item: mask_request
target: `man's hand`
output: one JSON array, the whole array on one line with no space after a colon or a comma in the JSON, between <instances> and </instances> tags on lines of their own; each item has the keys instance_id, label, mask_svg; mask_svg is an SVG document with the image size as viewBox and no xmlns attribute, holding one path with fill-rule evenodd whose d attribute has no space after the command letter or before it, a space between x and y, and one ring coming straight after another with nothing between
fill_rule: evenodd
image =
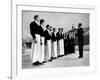
<instances>
[{"instance_id":1,"label":"man's hand","mask_svg":"<svg viewBox=\"0 0 100 80\"><path fill-rule=\"evenodd\" d=\"M40 45L42 45L42 42L40 42Z\"/></svg>"},{"instance_id":2,"label":"man's hand","mask_svg":"<svg viewBox=\"0 0 100 80\"><path fill-rule=\"evenodd\" d=\"M34 43L37 43L37 41L38 40L34 39Z\"/></svg>"}]
</instances>

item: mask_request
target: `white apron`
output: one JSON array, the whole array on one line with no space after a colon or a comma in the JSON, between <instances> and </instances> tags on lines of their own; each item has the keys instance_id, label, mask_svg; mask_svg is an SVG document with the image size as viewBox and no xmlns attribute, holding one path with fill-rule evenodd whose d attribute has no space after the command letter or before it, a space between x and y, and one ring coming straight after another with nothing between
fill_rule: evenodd
<instances>
[{"instance_id":1,"label":"white apron","mask_svg":"<svg viewBox=\"0 0 100 80\"><path fill-rule=\"evenodd\" d=\"M61 54L64 55L64 41L65 40L61 39Z\"/></svg>"},{"instance_id":2,"label":"white apron","mask_svg":"<svg viewBox=\"0 0 100 80\"><path fill-rule=\"evenodd\" d=\"M46 58L45 56L46 60L45 58L46 61L51 59L51 40L47 40L47 44L45 50L46 48L45 52L46 52L45 54Z\"/></svg>"},{"instance_id":3,"label":"white apron","mask_svg":"<svg viewBox=\"0 0 100 80\"><path fill-rule=\"evenodd\" d=\"M52 43L52 57L56 58L57 56L57 42L55 41L53 42Z\"/></svg>"},{"instance_id":4,"label":"white apron","mask_svg":"<svg viewBox=\"0 0 100 80\"><path fill-rule=\"evenodd\" d=\"M60 54L58 55L62 55L62 40L60 38L59 43L59 48Z\"/></svg>"},{"instance_id":5,"label":"white apron","mask_svg":"<svg viewBox=\"0 0 100 80\"><path fill-rule=\"evenodd\" d=\"M40 50L41 48L40 53L40 62L42 63L44 60L45 49L44 40L46 38L42 37L41 38L42 45L40 45Z\"/></svg>"},{"instance_id":6,"label":"white apron","mask_svg":"<svg viewBox=\"0 0 100 80\"><path fill-rule=\"evenodd\" d=\"M38 43L34 43L34 45L32 49L32 63L39 61L40 61L40 35L36 34L35 34L37 42Z\"/></svg>"},{"instance_id":7,"label":"white apron","mask_svg":"<svg viewBox=\"0 0 100 80\"><path fill-rule=\"evenodd\" d=\"M60 39L57 43L57 56L63 55L60 53L62 52L61 45L61 41Z\"/></svg>"}]
</instances>

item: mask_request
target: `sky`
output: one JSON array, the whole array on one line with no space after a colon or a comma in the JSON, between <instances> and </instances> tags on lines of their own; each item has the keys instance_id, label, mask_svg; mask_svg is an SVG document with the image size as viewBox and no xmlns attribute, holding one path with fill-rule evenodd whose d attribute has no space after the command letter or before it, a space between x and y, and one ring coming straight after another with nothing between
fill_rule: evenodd
<instances>
[{"instance_id":1,"label":"sky","mask_svg":"<svg viewBox=\"0 0 100 80\"><path fill-rule=\"evenodd\" d=\"M22 11L22 24L23 34L23 38L26 38L30 36L30 24L34 19L34 15L36 15L36 14L40 16L40 18L45 20L45 25L49 24L50 25L56 28L64 28L64 32L66 32L70 30L71 30L73 24L75 28L79 27L77 26L79 22L80 23L81 22L83 26L82 25L83 28L88 27L89 27L89 14L87 13L71 13L67 12L69 13L65 12L67 13L62 12L64 13L60 12L62 13L56 12L49 12L35 11Z\"/></svg>"}]
</instances>

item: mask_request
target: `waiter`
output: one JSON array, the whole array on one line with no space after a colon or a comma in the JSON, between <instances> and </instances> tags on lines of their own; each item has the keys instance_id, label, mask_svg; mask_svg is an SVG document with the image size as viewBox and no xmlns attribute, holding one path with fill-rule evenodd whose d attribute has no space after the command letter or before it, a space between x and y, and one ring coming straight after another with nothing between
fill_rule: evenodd
<instances>
[{"instance_id":1,"label":"waiter","mask_svg":"<svg viewBox=\"0 0 100 80\"><path fill-rule=\"evenodd\" d=\"M39 27L39 23L40 19L39 21L39 15L36 15L34 16L34 20L35 21L31 22L30 27L30 32L32 36L33 39L32 44L32 64L35 65L40 64L39 60L40 62L40 40Z\"/></svg>"},{"instance_id":2,"label":"waiter","mask_svg":"<svg viewBox=\"0 0 100 80\"><path fill-rule=\"evenodd\" d=\"M56 32L56 28L53 28L52 36L51 41L52 39L52 57L53 59L57 58L57 41Z\"/></svg>"},{"instance_id":3,"label":"waiter","mask_svg":"<svg viewBox=\"0 0 100 80\"><path fill-rule=\"evenodd\" d=\"M72 45L72 53L75 53L75 33L74 29L75 31L74 26L72 26L72 33L71 31L72 35L71 37Z\"/></svg>"},{"instance_id":4,"label":"waiter","mask_svg":"<svg viewBox=\"0 0 100 80\"><path fill-rule=\"evenodd\" d=\"M52 37L53 27L51 25L49 28L50 35L50 39L51 49L51 59L53 59L53 46Z\"/></svg>"},{"instance_id":5,"label":"waiter","mask_svg":"<svg viewBox=\"0 0 100 80\"><path fill-rule=\"evenodd\" d=\"M72 53L72 45L71 36L71 32L69 32L68 37L68 47L69 45L68 52L69 54Z\"/></svg>"},{"instance_id":6,"label":"waiter","mask_svg":"<svg viewBox=\"0 0 100 80\"><path fill-rule=\"evenodd\" d=\"M64 37L63 28L61 28L61 54L63 57L64 53Z\"/></svg>"},{"instance_id":7,"label":"waiter","mask_svg":"<svg viewBox=\"0 0 100 80\"><path fill-rule=\"evenodd\" d=\"M83 58L83 48L84 44L83 39L83 32L82 23L79 23L78 26L78 30L77 34L78 40L79 54L79 58Z\"/></svg>"},{"instance_id":8,"label":"waiter","mask_svg":"<svg viewBox=\"0 0 100 80\"><path fill-rule=\"evenodd\" d=\"M40 53L41 51L40 56L40 62L42 65L45 60L44 59L45 54L44 56L45 51L44 40L45 40L44 29L44 19L41 19L40 22L39 30L40 38L40 42L41 40L40 45Z\"/></svg>"},{"instance_id":9,"label":"waiter","mask_svg":"<svg viewBox=\"0 0 100 80\"><path fill-rule=\"evenodd\" d=\"M68 34L69 33L65 33L64 40L64 55L67 55L68 53L68 36L67 38Z\"/></svg>"},{"instance_id":10,"label":"waiter","mask_svg":"<svg viewBox=\"0 0 100 80\"><path fill-rule=\"evenodd\" d=\"M45 53L46 57L46 59L45 57L46 61L52 61L51 56L51 38L50 34L51 36L50 31L50 26L48 25L46 25L46 29L44 33L45 33L45 42L46 48L45 46L45 51L46 55Z\"/></svg>"},{"instance_id":11,"label":"waiter","mask_svg":"<svg viewBox=\"0 0 100 80\"><path fill-rule=\"evenodd\" d=\"M58 28L58 31L56 35L57 37L57 56L60 57L61 57L61 28Z\"/></svg>"}]
</instances>

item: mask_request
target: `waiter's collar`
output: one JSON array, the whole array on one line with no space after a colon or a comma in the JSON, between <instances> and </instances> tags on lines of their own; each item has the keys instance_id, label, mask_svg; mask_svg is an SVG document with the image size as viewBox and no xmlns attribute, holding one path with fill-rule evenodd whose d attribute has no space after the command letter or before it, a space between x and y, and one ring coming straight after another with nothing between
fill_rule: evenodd
<instances>
[{"instance_id":1,"label":"waiter's collar","mask_svg":"<svg viewBox=\"0 0 100 80\"><path fill-rule=\"evenodd\" d=\"M35 21L39 26L39 21L38 23L35 19Z\"/></svg>"},{"instance_id":2,"label":"waiter's collar","mask_svg":"<svg viewBox=\"0 0 100 80\"><path fill-rule=\"evenodd\" d=\"M50 32L49 29L45 29L49 32Z\"/></svg>"},{"instance_id":3,"label":"waiter's collar","mask_svg":"<svg viewBox=\"0 0 100 80\"><path fill-rule=\"evenodd\" d=\"M44 31L45 29L43 25L39 25L43 28Z\"/></svg>"}]
</instances>

